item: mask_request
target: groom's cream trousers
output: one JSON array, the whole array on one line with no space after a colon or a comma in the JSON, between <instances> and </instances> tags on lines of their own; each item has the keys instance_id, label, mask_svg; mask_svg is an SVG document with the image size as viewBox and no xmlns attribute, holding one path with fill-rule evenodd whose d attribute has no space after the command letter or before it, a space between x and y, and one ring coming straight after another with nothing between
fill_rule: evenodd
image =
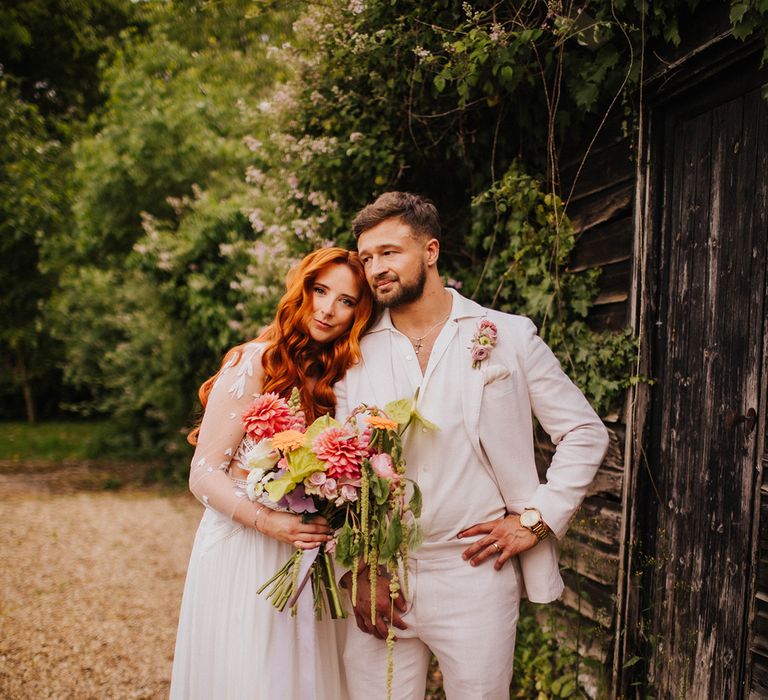
<instances>
[{"instance_id":1,"label":"groom's cream trousers","mask_svg":"<svg viewBox=\"0 0 768 700\"><path fill-rule=\"evenodd\" d=\"M424 698L427 672L431 650L438 660L447 697L454 700L507 700L513 671L512 663L520 597L520 574L517 559L512 559L498 572L493 567L493 558L474 568L462 560L460 553L470 542L461 540L453 554L413 561L409 569L410 606L403 618L409 629L396 630L392 700L420 700ZM359 630L352 616L347 622L344 666L351 700L377 700L386 698L386 647L385 642Z\"/></svg>"}]
</instances>

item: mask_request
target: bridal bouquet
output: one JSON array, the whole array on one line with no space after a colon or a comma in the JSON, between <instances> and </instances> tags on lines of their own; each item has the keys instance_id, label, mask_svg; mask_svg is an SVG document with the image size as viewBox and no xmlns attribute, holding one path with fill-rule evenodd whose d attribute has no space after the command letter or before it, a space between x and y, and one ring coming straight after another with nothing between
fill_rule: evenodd
<instances>
[{"instance_id":1,"label":"bridal bouquet","mask_svg":"<svg viewBox=\"0 0 768 700\"><path fill-rule=\"evenodd\" d=\"M330 556L332 552L342 566L357 570L361 562L368 564L374 591L376 577L381 569L387 570L393 600L400 589L398 570L406 571L407 553L420 545L418 519L421 509L421 495L417 485L405 477L405 463L402 456L402 435L414 419L435 428L415 411L415 401L405 400L389 403L383 410L374 406L360 405L343 425L329 416L319 418L306 427L295 389L290 399L286 400L273 393L259 395L242 415L248 443L244 459L249 470L246 491L250 499L308 517L316 513L326 518L334 532L334 539L317 550L299 550L259 590L281 611L288 607L295 610L296 602L306 583L311 580L316 617L320 618L327 603L332 618L345 617Z\"/></svg>"}]
</instances>

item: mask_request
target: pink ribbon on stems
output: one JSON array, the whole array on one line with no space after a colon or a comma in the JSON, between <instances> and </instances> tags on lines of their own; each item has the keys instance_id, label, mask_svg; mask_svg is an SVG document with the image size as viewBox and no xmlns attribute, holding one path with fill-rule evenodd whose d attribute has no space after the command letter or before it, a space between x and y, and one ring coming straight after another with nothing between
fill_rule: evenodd
<instances>
[{"instance_id":1,"label":"pink ribbon on stems","mask_svg":"<svg viewBox=\"0 0 768 700\"><path fill-rule=\"evenodd\" d=\"M284 684L291 676L289 665L295 658L297 650L293 647L294 631L298 631L298 658L302 660L299 665L299 697L303 700L311 700L316 697L315 626L314 599L311 585L308 593L302 594L310 578L311 568L319 553L319 547L309 550L304 550L300 561L295 593L288 602L285 611L277 613L274 646L276 653L270 655L272 660L272 677L273 693L275 697L288 697L290 693L286 694ZM292 615L289 611L296 604L296 615Z\"/></svg>"}]
</instances>

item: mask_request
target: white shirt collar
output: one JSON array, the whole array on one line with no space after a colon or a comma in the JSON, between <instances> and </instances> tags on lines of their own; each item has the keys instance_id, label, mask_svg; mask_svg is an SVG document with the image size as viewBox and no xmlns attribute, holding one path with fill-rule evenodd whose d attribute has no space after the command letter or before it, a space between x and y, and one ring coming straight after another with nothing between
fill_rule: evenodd
<instances>
[{"instance_id":1,"label":"white shirt collar","mask_svg":"<svg viewBox=\"0 0 768 700\"><path fill-rule=\"evenodd\" d=\"M482 306L458 293L454 288L445 288L453 297L453 301L449 321L457 321L464 318L471 318L482 317L486 315L486 311ZM376 322L367 333L369 334L385 330L396 330L391 320L390 309L386 308Z\"/></svg>"}]
</instances>

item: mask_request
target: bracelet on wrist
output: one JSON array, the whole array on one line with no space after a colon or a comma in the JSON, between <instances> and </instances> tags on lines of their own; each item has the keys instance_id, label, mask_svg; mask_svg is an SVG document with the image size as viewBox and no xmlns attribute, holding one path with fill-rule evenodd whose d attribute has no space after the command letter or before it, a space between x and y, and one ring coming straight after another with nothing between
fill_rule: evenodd
<instances>
[{"instance_id":1,"label":"bracelet on wrist","mask_svg":"<svg viewBox=\"0 0 768 700\"><path fill-rule=\"evenodd\" d=\"M254 529L259 532L263 532L259 526L259 517L266 507L267 506L262 504L257 510L254 517L253 525Z\"/></svg>"}]
</instances>

